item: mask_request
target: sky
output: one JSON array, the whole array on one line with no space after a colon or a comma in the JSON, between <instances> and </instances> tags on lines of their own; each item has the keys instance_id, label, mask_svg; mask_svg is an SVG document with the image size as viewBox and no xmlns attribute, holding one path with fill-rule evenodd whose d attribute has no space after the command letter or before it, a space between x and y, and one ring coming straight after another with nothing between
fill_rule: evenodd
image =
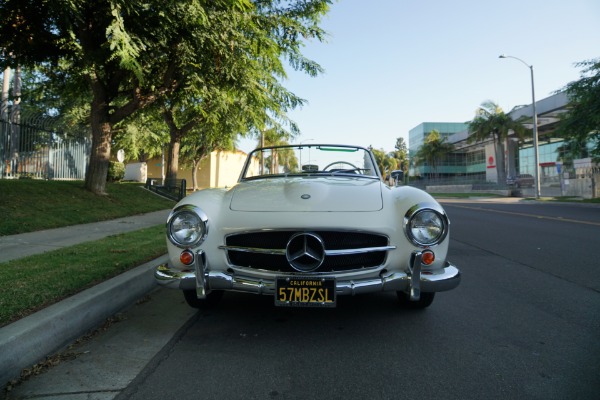
<instances>
[{"instance_id":1,"label":"sky","mask_svg":"<svg viewBox=\"0 0 600 400\"><path fill-rule=\"evenodd\" d=\"M329 13L322 19L321 27L329 33L326 42L307 42L302 54L322 65L325 72L316 78L291 70L283 85L308 102L304 106L287 113L300 127L301 135L291 142L352 144L393 151L397 137L403 137L408 145L408 132L423 122L465 122L472 119L478 106L486 100L492 100L508 113L514 106L531 104L531 79L529 65L533 65L535 96L538 101L580 78L581 69L575 63L600 57L600 1L596 0L452 0L334 0ZM246 152L255 148L256 140L240 140L239 147ZM500 53L519 58L526 64L514 59L499 59Z\"/></svg>"}]
</instances>

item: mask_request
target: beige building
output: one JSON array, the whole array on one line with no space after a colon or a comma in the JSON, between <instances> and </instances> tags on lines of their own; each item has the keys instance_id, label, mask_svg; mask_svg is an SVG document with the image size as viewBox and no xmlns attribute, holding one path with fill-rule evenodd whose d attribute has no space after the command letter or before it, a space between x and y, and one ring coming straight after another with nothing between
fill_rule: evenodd
<instances>
[{"instance_id":1,"label":"beige building","mask_svg":"<svg viewBox=\"0 0 600 400\"><path fill-rule=\"evenodd\" d=\"M245 162L247 154L241 151L230 152L214 151L200 163L197 172L197 179L198 189L221 187L228 187L233 185L237 182ZM162 179L164 171L163 162L160 158L149 159L146 163L135 163L127 164L125 180L137 180L144 183L148 178L155 179ZM176 179L185 179L188 190L192 190L193 186L192 173L191 169L180 168Z\"/></svg>"}]
</instances>

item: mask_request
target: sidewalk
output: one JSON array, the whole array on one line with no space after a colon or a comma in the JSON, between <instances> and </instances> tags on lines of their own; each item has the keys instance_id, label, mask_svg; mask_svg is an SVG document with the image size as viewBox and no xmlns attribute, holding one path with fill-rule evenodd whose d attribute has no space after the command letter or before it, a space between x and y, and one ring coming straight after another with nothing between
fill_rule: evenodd
<instances>
[{"instance_id":1,"label":"sidewalk","mask_svg":"<svg viewBox=\"0 0 600 400\"><path fill-rule=\"evenodd\" d=\"M154 212L112 220L33 232L9 236L0 236L0 263L69 246L89 241L94 241L115 234L133 231L160 224L165 224L170 210L163 210Z\"/></svg>"},{"instance_id":2,"label":"sidewalk","mask_svg":"<svg viewBox=\"0 0 600 400\"><path fill-rule=\"evenodd\" d=\"M0 386L19 376L22 369L30 367L47 356L54 353L92 329L98 326L107 318L134 302L155 287L153 272L154 268L168 259L165 255L102 283L4 327L0 328ZM165 223L170 210L163 210L155 212L95 223L72 226L11 236L0 237L0 263L89 241L93 241L115 234L137 230L156 225Z\"/></svg>"}]
</instances>

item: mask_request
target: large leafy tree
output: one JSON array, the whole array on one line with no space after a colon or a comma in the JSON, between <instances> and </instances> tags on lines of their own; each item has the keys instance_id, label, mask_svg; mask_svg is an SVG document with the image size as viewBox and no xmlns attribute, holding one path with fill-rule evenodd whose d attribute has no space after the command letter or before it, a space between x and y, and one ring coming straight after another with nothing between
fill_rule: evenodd
<instances>
[{"instance_id":1,"label":"large leafy tree","mask_svg":"<svg viewBox=\"0 0 600 400\"><path fill-rule=\"evenodd\" d=\"M600 58L577 63L577 67L583 67L579 80L571 82L564 88L569 98L569 110L564 116L559 124L558 131L566 139L565 148L569 149L570 158L577 158L587 156L586 144L590 138L593 142L591 154L596 162L600 162Z\"/></svg>"},{"instance_id":2,"label":"large leafy tree","mask_svg":"<svg viewBox=\"0 0 600 400\"><path fill-rule=\"evenodd\" d=\"M590 152L588 148L588 139L586 134L581 136L568 136L564 141L557 149L557 161L561 161L566 167L573 167L575 160L590 157ZM598 160L595 156L595 161L598 162Z\"/></svg>"},{"instance_id":3,"label":"large leafy tree","mask_svg":"<svg viewBox=\"0 0 600 400\"><path fill-rule=\"evenodd\" d=\"M154 107L135 114L130 118L127 119L113 129L113 135L112 148L116 150L124 149L126 161L134 161L145 162L151 159L163 156L169 139L168 132L163 120Z\"/></svg>"},{"instance_id":4,"label":"large leafy tree","mask_svg":"<svg viewBox=\"0 0 600 400\"><path fill-rule=\"evenodd\" d=\"M90 99L86 92L68 92L64 77L60 74L61 68L54 66L50 63L42 63L33 68L27 68L22 71L21 80L21 86L20 107L37 120L51 118L52 122L51 127L44 127L60 131L66 135L77 136L89 132Z\"/></svg>"},{"instance_id":5,"label":"large leafy tree","mask_svg":"<svg viewBox=\"0 0 600 400\"><path fill-rule=\"evenodd\" d=\"M49 62L61 68L68 83L90 95L90 122L92 134L92 151L86 174L86 188L98 194L104 193L114 127L136 111L152 103L163 94L172 90L180 84L178 68L181 62L191 55L191 50L207 22L206 14L200 2L184 4L178 1L164 3L155 0L133 1L104 0L88 1L51 0L42 2L15 0L7 0L0 8L4 23L0 27L1 44L14 58L3 58L3 64L16 63L27 65Z\"/></svg>"},{"instance_id":6,"label":"large leafy tree","mask_svg":"<svg viewBox=\"0 0 600 400\"><path fill-rule=\"evenodd\" d=\"M428 134L420 148L418 150L416 154L417 159L426 161L431 168L431 176L436 175L439 164L447 154L451 152L454 148L453 144L448 143L446 138L441 136L440 132L434 129Z\"/></svg>"},{"instance_id":7,"label":"large leafy tree","mask_svg":"<svg viewBox=\"0 0 600 400\"><path fill-rule=\"evenodd\" d=\"M468 143L487 140L491 137L493 141L498 177L498 182L506 182L505 152L505 141L511 131L515 133L518 138L523 138L527 130L521 122L513 120L509 115L505 113L500 106L489 100L482 103L476 112L476 116L472 121L468 122L468 128L469 132Z\"/></svg>"},{"instance_id":8,"label":"large leafy tree","mask_svg":"<svg viewBox=\"0 0 600 400\"><path fill-rule=\"evenodd\" d=\"M86 175L86 188L101 195L104 191L114 129L139 110L153 104L183 87L205 87L221 80L231 70L223 66L249 63L249 55L259 58L275 43L263 40L253 41L245 53L240 53L231 35L243 21L254 29L245 31L250 37L257 32L263 32L262 38L276 38L280 56L285 54L293 66L312 73L318 72L318 65L303 58L299 50L304 37L322 37L323 33L318 27L319 18L327 11L329 0L300 1L202 0L193 1L125 0L49 0L42 2L23 0L7 0L0 4L0 47L6 50L0 58L2 66L13 65L36 66L44 63L52 65L74 92L86 93L90 100L90 122L92 134L92 152ZM237 15L239 20L227 29L218 29L217 22L230 15ZM255 93L264 90L263 82L256 82L251 88ZM277 61L271 56L266 58L267 65L278 68ZM229 75L228 79L235 80L235 75Z\"/></svg>"},{"instance_id":9,"label":"large leafy tree","mask_svg":"<svg viewBox=\"0 0 600 400\"><path fill-rule=\"evenodd\" d=\"M252 13L242 10L234 10L227 13L218 13L211 18L213 29L221 33L230 45L225 51L214 54L215 66L211 66L201 75L205 85L183 85L165 97L162 113L170 133L170 140L167 166L167 178L174 178L178 168L178 150L184 137L199 124L213 125L219 123L223 127L230 127L227 131L220 129L221 134L232 136L252 132L256 135L267 129L292 137L298 130L295 124L287 118L287 111L303 104L303 100L286 89L280 82L287 77L282 59L287 58L293 68L314 75L321 71L321 66L301 56L300 47L302 39L323 38L323 33L316 24L321 14L326 10L324 2L283 2L258 2ZM201 132L214 132L213 128L197 130ZM209 46L207 53L216 50ZM236 124L228 123L235 118Z\"/></svg>"}]
</instances>

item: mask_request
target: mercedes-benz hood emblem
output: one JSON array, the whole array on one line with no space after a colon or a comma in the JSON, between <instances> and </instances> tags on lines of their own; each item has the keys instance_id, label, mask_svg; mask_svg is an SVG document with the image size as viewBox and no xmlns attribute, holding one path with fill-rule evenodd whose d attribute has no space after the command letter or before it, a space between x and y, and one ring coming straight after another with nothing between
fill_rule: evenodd
<instances>
[{"instance_id":1,"label":"mercedes-benz hood emblem","mask_svg":"<svg viewBox=\"0 0 600 400\"><path fill-rule=\"evenodd\" d=\"M325 256L325 248L323 240L316 234L308 232L301 232L293 235L287 243L286 252L286 257L291 266L298 271L303 272L311 272L320 267L324 260Z\"/></svg>"}]
</instances>

